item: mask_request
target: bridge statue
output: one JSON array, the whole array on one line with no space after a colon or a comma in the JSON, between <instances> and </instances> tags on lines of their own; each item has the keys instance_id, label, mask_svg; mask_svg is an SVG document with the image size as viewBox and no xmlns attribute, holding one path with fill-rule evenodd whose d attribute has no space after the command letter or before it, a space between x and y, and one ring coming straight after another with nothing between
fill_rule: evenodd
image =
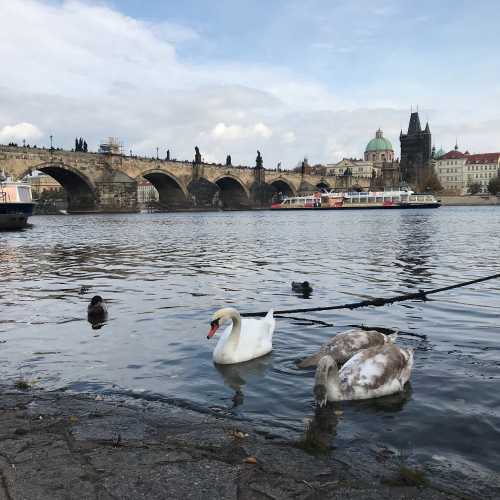
<instances>
[{"instance_id":1,"label":"bridge statue","mask_svg":"<svg viewBox=\"0 0 500 500\"><path fill-rule=\"evenodd\" d=\"M259 150L257 150L256 167L259 168L263 168L263 160L261 154Z\"/></svg>"},{"instance_id":2,"label":"bridge statue","mask_svg":"<svg viewBox=\"0 0 500 500\"><path fill-rule=\"evenodd\" d=\"M231 155L227 155L226 160L226 166L231 166L232 164Z\"/></svg>"},{"instance_id":3,"label":"bridge statue","mask_svg":"<svg viewBox=\"0 0 500 500\"><path fill-rule=\"evenodd\" d=\"M170 159L170 151L171 150L167 149L166 160L169 161Z\"/></svg>"},{"instance_id":4,"label":"bridge statue","mask_svg":"<svg viewBox=\"0 0 500 500\"><path fill-rule=\"evenodd\" d=\"M197 147L196 145L195 148L195 156L194 163L197 164L201 164L202 160L198 145Z\"/></svg>"}]
</instances>

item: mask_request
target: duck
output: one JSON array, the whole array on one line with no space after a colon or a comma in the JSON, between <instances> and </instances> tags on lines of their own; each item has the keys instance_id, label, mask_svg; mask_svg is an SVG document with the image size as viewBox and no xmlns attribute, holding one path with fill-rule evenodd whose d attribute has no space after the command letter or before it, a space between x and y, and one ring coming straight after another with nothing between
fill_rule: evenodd
<instances>
[{"instance_id":1,"label":"duck","mask_svg":"<svg viewBox=\"0 0 500 500\"><path fill-rule=\"evenodd\" d=\"M344 363L359 351L370 347L381 346L389 342L395 343L397 336L397 332L389 335L384 334L375 330L366 330L359 328L354 328L338 334L327 342L323 344L315 354L296 362L298 368L304 368L315 367L324 355L329 354L334 357L337 363L342 364Z\"/></svg>"},{"instance_id":2,"label":"duck","mask_svg":"<svg viewBox=\"0 0 500 500\"><path fill-rule=\"evenodd\" d=\"M364 349L356 354L344 364L339 371L335 358L328 354L321 358L316 369L314 391L315 400L321 408L329 401L360 400L376 398L401 392L410 378L413 366L413 349L402 348L392 343L387 343L381 346Z\"/></svg>"},{"instance_id":3,"label":"duck","mask_svg":"<svg viewBox=\"0 0 500 500\"><path fill-rule=\"evenodd\" d=\"M313 291L312 287L308 281L300 282L296 282L292 281L292 290L297 293L305 293L309 294Z\"/></svg>"},{"instance_id":4,"label":"duck","mask_svg":"<svg viewBox=\"0 0 500 500\"><path fill-rule=\"evenodd\" d=\"M108 314L107 307L102 297L97 295L92 298L90 303L87 309L87 319L92 325L94 329L100 328L107 319Z\"/></svg>"},{"instance_id":5,"label":"duck","mask_svg":"<svg viewBox=\"0 0 500 500\"><path fill-rule=\"evenodd\" d=\"M229 307L218 310L213 315L207 339L212 338L220 326L226 321L231 320L232 324L227 327L221 335L213 352L213 359L216 364L232 364L244 362L261 357L272 351L272 339L275 328L275 321L272 308L263 319L246 318L242 319L238 311L234 308Z\"/></svg>"}]
</instances>

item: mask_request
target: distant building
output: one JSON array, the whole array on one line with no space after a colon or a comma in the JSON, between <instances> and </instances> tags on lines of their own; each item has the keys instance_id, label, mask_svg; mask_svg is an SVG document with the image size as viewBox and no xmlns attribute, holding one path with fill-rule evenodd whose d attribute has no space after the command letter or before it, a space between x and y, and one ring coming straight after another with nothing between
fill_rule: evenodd
<instances>
[{"instance_id":1,"label":"distant building","mask_svg":"<svg viewBox=\"0 0 500 500\"><path fill-rule=\"evenodd\" d=\"M465 181L468 186L473 183L477 183L481 185L481 192L487 192L488 184L491 179L500 175L500 153L492 153L472 154L468 156L464 171Z\"/></svg>"},{"instance_id":2,"label":"distant building","mask_svg":"<svg viewBox=\"0 0 500 500\"><path fill-rule=\"evenodd\" d=\"M440 155L435 162L435 166L434 168L438 179L444 191L453 194L461 195L466 193L467 188L464 175L465 171L465 167L469 153L467 152L463 153L458 150L458 145L456 145L454 149L446 153Z\"/></svg>"},{"instance_id":3,"label":"distant building","mask_svg":"<svg viewBox=\"0 0 500 500\"><path fill-rule=\"evenodd\" d=\"M350 158L345 158L338 162L333 164L327 164L326 169L328 175L335 175L339 176L344 175L352 175L353 177L370 178L374 176L380 175L381 167L377 165L375 165L373 161L368 161L360 159Z\"/></svg>"},{"instance_id":4,"label":"distant building","mask_svg":"<svg viewBox=\"0 0 500 500\"><path fill-rule=\"evenodd\" d=\"M159 194L157 190L150 182L145 179L143 179L138 182L137 191L137 197L139 205L147 205L148 203L155 202L159 201Z\"/></svg>"},{"instance_id":5,"label":"distant building","mask_svg":"<svg viewBox=\"0 0 500 500\"><path fill-rule=\"evenodd\" d=\"M48 175L36 171L22 179L26 182L31 185L32 193L34 198L39 198L41 194L45 191L56 191L62 189L62 186L52 177Z\"/></svg>"},{"instance_id":6,"label":"distant building","mask_svg":"<svg viewBox=\"0 0 500 500\"><path fill-rule=\"evenodd\" d=\"M454 194L463 195L468 193L470 185L476 183L480 185L480 191L485 194L488 190L488 184L490 180L500 174L500 153L492 153L470 154L467 150L464 154L458 150L458 144L454 149L438 157L436 161L435 170L439 180L444 190Z\"/></svg>"},{"instance_id":7,"label":"distant building","mask_svg":"<svg viewBox=\"0 0 500 500\"><path fill-rule=\"evenodd\" d=\"M431 160L432 149L431 148L431 134L428 122L422 131L418 112L412 112L410 118L409 125L407 134L400 133L400 140L401 150L400 165L402 181L407 183L418 189L423 187L422 185L426 176L432 171Z\"/></svg>"},{"instance_id":8,"label":"distant building","mask_svg":"<svg viewBox=\"0 0 500 500\"><path fill-rule=\"evenodd\" d=\"M391 142L387 139L383 137L383 131L379 128L376 132L375 138L371 139L368 143L365 149L364 158L365 161L371 161L380 164L386 162L392 162L394 159L394 153L393 148Z\"/></svg>"},{"instance_id":9,"label":"distant building","mask_svg":"<svg viewBox=\"0 0 500 500\"><path fill-rule=\"evenodd\" d=\"M358 186L362 180L364 185L369 184L371 189L394 189L399 187L399 163L394 160L394 151L391 142L383 136L382 130L378 129L375 134L375 137L370 140L365 148L364 159L349 158L345 158L338 162L326 165L327 175L341 176L342 180L341 184L347 189Z\"/></svg>"}]
</instances>

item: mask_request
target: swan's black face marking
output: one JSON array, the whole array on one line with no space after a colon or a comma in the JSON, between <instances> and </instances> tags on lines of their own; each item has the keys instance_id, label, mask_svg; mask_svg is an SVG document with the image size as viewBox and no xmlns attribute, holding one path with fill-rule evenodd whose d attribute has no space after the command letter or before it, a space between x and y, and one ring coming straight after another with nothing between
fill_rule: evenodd
<instances>
[{"instance_id":1,"label":"swan's black face marking","mask_svg":"<svg viewBox=\"0 0 500 500\"><path fill-rule=\"evenodd\" d=\"M215 334L219 327L219 319L212 321L210 325L211 327L209 332L207 336L207 340L208 339L212 338L214 334Z\"/></svg>"}]
</instances>

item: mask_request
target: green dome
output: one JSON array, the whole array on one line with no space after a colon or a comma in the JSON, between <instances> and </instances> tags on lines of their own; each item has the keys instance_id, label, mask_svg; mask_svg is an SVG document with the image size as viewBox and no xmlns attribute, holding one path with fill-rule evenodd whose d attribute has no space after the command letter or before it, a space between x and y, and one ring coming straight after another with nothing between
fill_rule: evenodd
<instances>
[{"instance_id":1,"label":"green dome","mask_svg":"<svg viewBox=\"0 0 500 500\"><path fill-rule=\"evenodd\" d=\"M444 150L441 147L435 154L435 158L437 159L446 154Z\"/></svg>"},{"instance_id":2,"label":"green dome","mask_svg":"<svg viewBox=\"0 0 500 500\"><path fill-rule=\"evenodd\" d=\"M391 143L388 139L384 138L381 130L379 129L376 133L376 137L369 141L365 149L365 152L382 151L388 151L386 150L394 151Z\"/></svg>"}]
</instances>

